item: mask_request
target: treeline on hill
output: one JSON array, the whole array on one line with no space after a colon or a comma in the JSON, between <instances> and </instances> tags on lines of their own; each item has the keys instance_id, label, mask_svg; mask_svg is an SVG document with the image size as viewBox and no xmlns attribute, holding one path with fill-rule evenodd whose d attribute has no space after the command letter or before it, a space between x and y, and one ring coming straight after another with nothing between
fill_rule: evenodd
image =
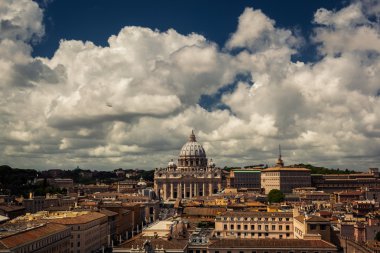
<instances>
[{"instance_id":1,"label":"treeline on hill","mask_svg":"<svg viewBox=\"0 0 380 253\"><path fill-rule=\"evenodd\" d=\"M65 193L65 191L54 187L48 184L46 179L36 184L33 183L34 179L40 175L40 172L32 169L24 169L12 168L7 165L2 165L0 168L0 194L22 195L27 198L29 192L33 191L35 195L39 196L46 195L46 193Z\"/></svg>"},{"instance_id":2,"label":"treeline on hill","mask_svg":"<svg viewBox=\"0 0 380 253\"><path fill-rule=\"evenodd\" d=\"M33 191L36 196L41 196L47 193L65 193L65 191L54 187L49 184L47 179L52 177L49 173L49 171L39 171L32 169L24 169L12 168L7 165L0 165L0 194L5 194L22 195L27 196L30 191ZM94 184L98 182L109 184L118 181L123 180L126 178L121 178L116 175L114 171L97 171L85 170L78 168L71 170L60 170L58 178L69 178L73 179L74 183L85 184ZM154 170L139 170L140 173L135 176L130 177L129 179L137 180L141 177L147 181L154 181ZM35 183L34 181L36 178L43 179ZM124 170L127 172L134 171L132 170Z\"/></svg>"},{"instance_id":3,"label":"treeline on hill","mask_svg":"<svg viewBox=\"0 0 380 253\"><path fill-rule=\"evenodd\" d=\"M319 167L308 164L304 164L300 163L302 164L296 164L292 166L295 167L299 167L306 168L311 170L311 174L345 174L358 173L358 172L354 170L342 169L336 168L338 169L331 169L323 167Z\"/></svg>"}]
</instances>

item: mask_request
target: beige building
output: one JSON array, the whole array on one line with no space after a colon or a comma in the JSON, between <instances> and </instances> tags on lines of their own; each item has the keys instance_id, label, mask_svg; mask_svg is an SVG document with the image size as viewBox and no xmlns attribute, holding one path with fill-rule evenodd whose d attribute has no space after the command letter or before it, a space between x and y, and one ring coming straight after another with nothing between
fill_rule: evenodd
<instances>
[{"instance_id":1,"label":"beige building","mask_svg":"<svg viewBox=\"0 0 380 253\"><path fill-rule=\"evenodd\" d=\"M70 228L66 226L59 224L48 223L42 224L32 224L28 221L23 223L15 224L9 223L1 227L0 238L0 252L24 253L28 252L33 253L70 253Z\"/></svg>"},{"instance_id":2,"label":"beige building","mask_svg":"<svg viewBox=\"0 0 380 253\"><path fill-rule=\"evenodd\" d=\"M331 241L331 228L329 220L319 216L309 216L299 215L294 218L294 234L295 238L300 239L321 239L327 241Z\"/></svg>"},{"instance_id":3,"label":"beige building","mask_svg":"<svg viewBox=\"0 0 380 253\"><path fill-rule=\"evenodd\" d=\"M88 212L88 213L76 216L77 217L63 218L59 217L53 220L53 222L66 225L70 227L71 229L70 251L76 253L85 253L95 251L107 246L108 242L108 219L106 215L101 213L95 212Z\"/></svg>"},{"instance_id":4,"label":"beige building","mask_svg":"<svg viewBox=\"0 0 380 253\"><path fill-rule=\"evenodd\" d=\"M194 133L192 132L187 142L181 149L177 165L172 161L169 163L167 168L156 169L154 177L154 188L157 195L165 201L170 200L174 200L178 198L190 198L198 196L209 196L220 191L222 187L221 183L221 169L216 167L212 160L208 161L204 148L196 140Z\"/></svg>"},{"instance_id":5,"label":"beige building","mask_svg":"<svg viewBox=\"0 0 380 253\"><path fill-rule=\"evenodd\" d=\"M307 187L311 187L311 175L310 170L305 168L301 168L285 167L282 159L280 155L275 167L265 169L261 171L261 188L265 188L265 194L268 194L271 190L276 189L280 190L284 193L292 193L293 188Z\"/></svg>"},{"instance_id":6,"label":"beige building","mask_svg":"<svg viewBox=\"0 0 380 253\"><path fill-rule=\"evenodd\" d=\"M228 211L217 216L215 220L215 236L221 238L266 238L289 239L293 238L293 212L232 212Z\"/></svg>"},{"instance_id":7,"label":"beige building","mask_svg":"<svg viewBox=\"0 0 380 253\"><path fill-rule=\"evenodd\" d=\"M216 240L211 243L208 247L207 253L334 253L338 252L337 248L332 244L322 240L313 240L291 239L285 240L263 239L257 239L253 240L245 239L224 239L222 240ZM191 253L197 253L195 252L188 252Z\"/></svg>"}]
</instances>

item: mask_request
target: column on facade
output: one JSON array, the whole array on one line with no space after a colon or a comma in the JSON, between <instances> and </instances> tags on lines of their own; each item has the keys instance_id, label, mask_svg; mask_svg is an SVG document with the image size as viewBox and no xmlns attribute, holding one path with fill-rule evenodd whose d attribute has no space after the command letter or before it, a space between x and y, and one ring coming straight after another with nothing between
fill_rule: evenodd
<instances>
[{"instance_id":1,"label":"column on facade","mask_svg":"<svg viewBox=\"0 0 380 253\"><path fill-rule=\"evenodd\" d=\"M203 185L202 196L206 196L206 191L205 182L203 182Z\"/></svg>"},{"instance_id":2,"label":"column on facade","mask_svg":"<svg viewBox=\"0 0 380 253\"><path fill-rule=\"evenodd\" d=\"M171 182L170 187L170 198L173 199L174 197L174 187L173 182Z\"/></svg>"},{"instance_id":3,"label":"column on facade","mask_svg":"<svg viewBox=\"0 0 380 253\"><path fill-rule=\"evenodd\" d=\"M177 198L181 198L182 190L181 183L179 182L177 186Z\"/></svg>"},{"instance_id":4,"label":"column on facade","mask_svg":"<svg viewBox=\"0 0 380 253\"><path fill-rule=\"evenodd\" d=\"M194 183L194 195L195 197L198 196L198 187L197 183Z\"/></svg>"},{"instance_id":5,"label":"column on facade","mask_svg":"<svg viewBox=\"0 0 380 253\"><path fill-rule=\"evenodd\" d=\"M222 188L221 185L220 181L218 184L218 191L220 192Z\"/></svg>"},{"instance_id":6,"label":"column on facade","mask_svg":"<svg viewBox=\"0 0 380 253\"><path fill-rule=\"evenodd\" d=\"M186 185L184 181L183 186L183 198L186 198Z\"/></svg>"},{"instance_id":7,"label":"column on facade","mask_svg":"<svg viewBox=\"0 0 380 253\"><path fill-rule=\"evenodd\" d=\"M165 181L163 184L163 199L166 200L167 198L167 184Z\"/></svg>"},{"instance_id":8,"label":"column on facade","mask_svg":"<svg viewBox=\"0 0 380 253\"><path fill-rule=\"evenodd\" d=\"M189 187L190 194L189 192L189 198L192 198L193 196L193 183L190 183L190 187L189 185L190 189Z\"/></svg>"},{"instance_id":9,"label":"column on facade","mask_svg":"<svg viewBox=\"0 0 380 253\"><path fill-rule=\"evenodd\" d=\"M212 183L209 183L209 196L213 195L212 194L212 189L213 191L212 187Z\"/></svg>"}]
</instances>

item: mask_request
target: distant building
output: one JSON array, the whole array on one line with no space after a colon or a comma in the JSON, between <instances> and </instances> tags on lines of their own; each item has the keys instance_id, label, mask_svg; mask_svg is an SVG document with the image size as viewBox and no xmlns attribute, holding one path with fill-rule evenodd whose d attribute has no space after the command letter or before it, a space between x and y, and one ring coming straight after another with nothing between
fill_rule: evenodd
<instances>
[{"instance_id":1,"label":"distant building","mask_svg":"<svg viewBox=\"0 0 380 253\"><path fill-rule=\"evenodd\" d=\"M9 219L13 219L17 217L25 214L26 213L25 208L24 206L6 205L0 205L0 215L2 215L8 217Z\"/></svg>"},{"instance_id":2,"label":"distant building","mask_svg":"<svg viewBox=\"0 0 380 253\"><path fill-rule=\"evenodd\" d=\"M305 168L301 168L285 167L280 153L280 155L277 162L275 167L265 169L261 171L261 187L265 190L265 194L268 194L271 190L276 189L280 190L284 193L292 193L293 188L307 187L311 187L311 177L310 170Z\"/></svg>"},{"instance_id":3,"label":"distant building","mask_svg":"<svg viewBox=\"0 0 380 253\"><path fill-rule=\"evenodd\" d=\"M74 183L73 179L69 178L51 178L47 179L48 183L53 186L57 188L64 189L68 190L69 191L74 187Z\"/></svg>"},{"instance_id":4,"label":"distant building","mask_svg":"<svg viewBox=\"0 0 380 253\"><path fill-rule=\"evenodd\" d=\"M243 168L239 169L232 169L226 179L227 181L227 187L230 188L235 188L239 189L243 188L247 189L260 191L261 187L261 169L263 168Z\"/></svg>"},{"instance_id":5,"label":"distant building","mask_svg":"<svg viewBox=\"0 0 380 253\"><path fill-rule=\"evenodd\" d=\"M342 191L353 191L358 190L364 188L380 188L380 181L379 172L378 168L370 168L367 173L342 174L312 175L311 179L312 181L312 186L316 187L318 190L322 190L329 193L333 192Z\"/></svg>"},{"instance_id":6,"label":"distant building","mask_svg":"<svg viewBox=\"0 0 380 253\"><path fill-rule=\"evenodd\" d=\"M216 167L212 160L208 161L204 148L196 140L194 133L192 132L186 144L182 148L178 160L178 165L171 161L169 163L167 168L156 169L154 176L154 188L157 195L165 201L170 200L174 200L178 198L192 198L198 196L209 196L220 191L222 187L221 174L221 169Z\"/></svg>"},{"instance_id":7,"label":"distant building","mask_svg":"<svg viewBox=\"0 0 380 253\"><path fill-rule=\"evenodd\" d=\"M33 193L30 193L28 199L23 199L22 203L25 208L26 213L35 213L41 211L48 210L52 208L57 208L63 210L67 210L73 207L74 207L76 200L74 197L70 197L52 194L46 194L46 196L36 196L35 197Z\"/></svg>"}]
</instances>

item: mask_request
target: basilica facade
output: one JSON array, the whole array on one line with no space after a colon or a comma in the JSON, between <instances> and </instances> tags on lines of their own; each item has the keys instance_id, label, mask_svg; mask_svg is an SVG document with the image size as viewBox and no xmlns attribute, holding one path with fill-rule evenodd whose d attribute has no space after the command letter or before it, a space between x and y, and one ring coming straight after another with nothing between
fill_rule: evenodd
<instances>
[{"instance_id":1,"label":"basilica facade","mask_svg":"<svg viewBox=\"0 0 380 253\"><path fill-rule=\"evenodd\" d=\"M198 196L209 196L221 190L221 169L215 166L215 164L212 160L208 161L205 150L197 141L193 130L186 144L185 143L180 152L177 164L171 160L166 168L156 168L154 176L154 188L157 195L164 201L173 200L180 198L192 198Z\"/></svg>"}]
</instances>

